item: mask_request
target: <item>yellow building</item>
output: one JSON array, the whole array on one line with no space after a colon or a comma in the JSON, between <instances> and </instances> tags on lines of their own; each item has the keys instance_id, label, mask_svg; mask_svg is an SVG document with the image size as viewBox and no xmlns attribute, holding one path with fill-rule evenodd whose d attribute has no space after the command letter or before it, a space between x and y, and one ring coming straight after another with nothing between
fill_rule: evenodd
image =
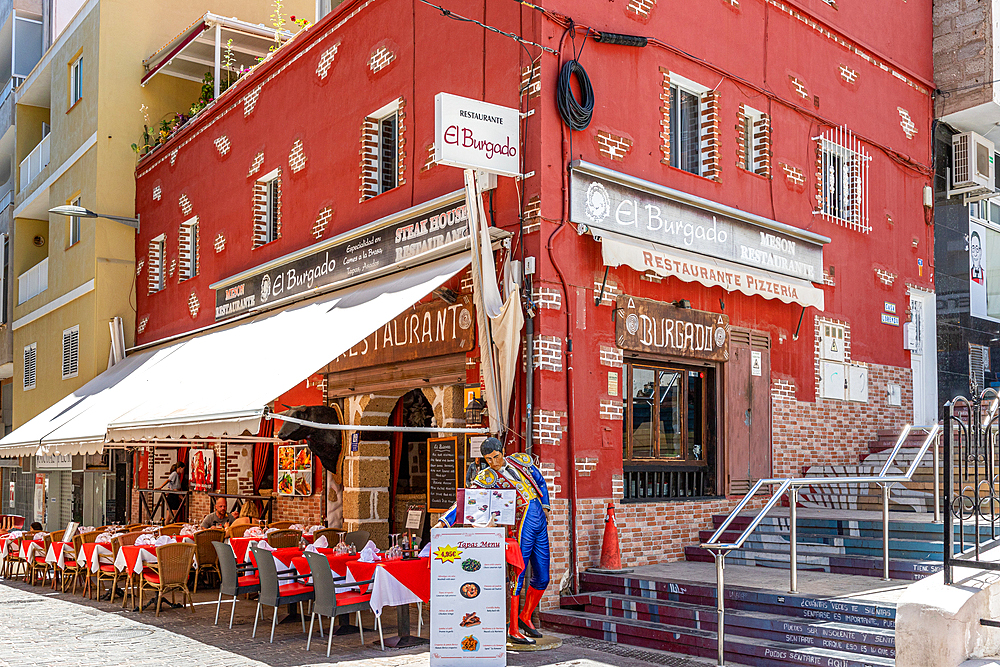
<instances>
[{"instance_id":1,"label":"yellow building","mask_svg":"<svg viewBox=\"0 0 1000 667\"><path fill-rule=\"evenodd\" d=\"M13 427L17 427L107 369L112 339L108 322L121 317L126 345L132 344L135 325L135 229L125 224L102 218L78 218L49 214L52 207L73 203L106 215L134 217L136 154L131 144L143 144L144 125L155 131L160 121L188 111L203 92L198 76L158 76L143 85L144 62L211 12L218 16L237 16L249 24L271 25L272 0L180 0L168 3L121 0L86 0L14 93L15 110L13 214L9 260L12 283ZM74 456L72 461L49 462L48 495L46 525L59 528L69 519L104 524L105 499L113 496L115 461L89 462ZM283 0L283 15L314 16L316 0ZM211 72L213 62L189 63L198 71ZM86 472L88 465L104 472Z\"/></svg>"}]
</instances>

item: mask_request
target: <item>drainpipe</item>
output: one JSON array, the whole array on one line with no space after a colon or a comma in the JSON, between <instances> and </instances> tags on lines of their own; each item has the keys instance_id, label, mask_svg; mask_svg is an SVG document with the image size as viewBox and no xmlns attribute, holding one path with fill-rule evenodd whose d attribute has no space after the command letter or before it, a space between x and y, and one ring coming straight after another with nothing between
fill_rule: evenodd
<instances>
[{"instance_id":1,"label":"drainpipe","mask_svg":"<svg viewBox=\"0 0 1000 667\"><path fill-rule=\"evenodd\" d=\"M563 211L558 227L550 236L547 243L547 249L550 260L559 277L562 287L566 317L566 388L567 428L566 433L568 498L570 503L569 518L570 540L569 540L571 583L573 593L577 593L577 531L576 512L578 503L575 458L575 393L573 365L573 345L572 302L567 282L557 260L553 247L555 239L566 227L569 211L569 187L568 183L569 167L568 162L562 174L563 184ZM562 133L562 156L567 155L565 129Z\"/></svg>"}]
</instances>

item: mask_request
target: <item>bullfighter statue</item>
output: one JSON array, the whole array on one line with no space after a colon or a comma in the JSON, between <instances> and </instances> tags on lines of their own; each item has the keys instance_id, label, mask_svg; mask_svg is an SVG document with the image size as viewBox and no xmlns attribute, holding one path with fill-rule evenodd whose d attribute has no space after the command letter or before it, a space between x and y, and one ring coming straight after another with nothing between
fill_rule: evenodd
<instances>
[{"instance_id":1,"label":"bullfighter statue","mask_svg":"<svg viewBox=\"0 0 1000 667\"><path fill-rule=\"evenodd\" d=\"M516 582L511 582L511 596L508 640L515 644L535 644L534 639L543 636L532 624L531 618L549 582L550 551L548 533L549 496L545 479L527 454L517 453L505 456L501 441L492 437L486 439L481 446L481 453L490 466L479 472L472 482L472 487L516 491L515 524L508 528L508 536L517 539L525 565L530 563L532 574L525 596L524 610L518 616L519 598L524 582L524 569L519 572ZM459 519L455 505L441 517L437 527L454 525Z\"/></svg>"}]
</instances>

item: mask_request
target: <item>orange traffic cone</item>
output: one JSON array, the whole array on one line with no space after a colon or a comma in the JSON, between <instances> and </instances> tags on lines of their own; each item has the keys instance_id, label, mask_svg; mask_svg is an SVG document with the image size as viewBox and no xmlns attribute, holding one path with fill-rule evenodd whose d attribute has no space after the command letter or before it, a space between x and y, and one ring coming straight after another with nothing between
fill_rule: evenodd
<instances>
[{"instance_id":1,"label":"orange traffic cone","mask_svg":"<svg viewBox=\"0 0 1000 667\"><path fill-rule=\"evenodd\" d=\"M589 568L593 571L600 572L628 572L632 571L622 568L618 534L613 503L609 503L604 531L600 564L599 568Z\"/></svg>"}]
</instances>

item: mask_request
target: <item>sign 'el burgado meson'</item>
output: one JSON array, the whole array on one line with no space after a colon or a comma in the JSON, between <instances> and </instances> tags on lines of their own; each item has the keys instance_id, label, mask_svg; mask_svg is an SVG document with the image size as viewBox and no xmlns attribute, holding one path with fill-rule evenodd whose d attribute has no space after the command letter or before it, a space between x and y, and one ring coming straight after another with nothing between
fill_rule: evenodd
<instances>
[{"instance_id":1,"label":"sign 'el burgado meson'","mask_svg":"<svg viewBox=\"0 0 1000 667\"><path fill-rule=\"evenodd\" d=\"M253 274L235 283L216 290L216 321L246 313L255 308L320 287L372 272L420 255L468 236L468 210L463 200L439 208L419 217L406 219L372 231L366 235L326 247L271 268Z\"/></svg>"},{"instance_id":2,"label":"sign 'el burgado meson'","mask_svg":"<svg viewBox=\"0 0 1000 667\"><path fill-rule=\"evenodd\" d=\"M621 295L616 299L616 343L624 350L656 353L712 361L727 361L729 357L730 323L727 315L676 307L670 304L626 295Z\"/></svg>"}]
</instances>

